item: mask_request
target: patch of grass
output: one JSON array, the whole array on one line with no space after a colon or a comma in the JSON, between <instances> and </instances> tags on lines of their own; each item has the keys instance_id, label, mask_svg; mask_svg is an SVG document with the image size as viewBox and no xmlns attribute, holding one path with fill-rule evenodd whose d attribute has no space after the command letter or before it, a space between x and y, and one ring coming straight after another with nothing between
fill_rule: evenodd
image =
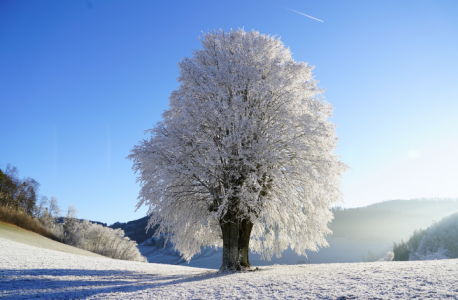
<instances>
[{"instance_id":1,"label":"patch of grass","mask_svg":"<svg viewBox=\"0 0 458 300\"><path fill-rule=\"evenodd\" d=\"M60 241L52 232L42 226L39 220L35 219L24 213L14 211L0 205L0 221L12 224L22 228L39 234L48 238L52 239L56 241Z\"/></svg>"}]
</instances>

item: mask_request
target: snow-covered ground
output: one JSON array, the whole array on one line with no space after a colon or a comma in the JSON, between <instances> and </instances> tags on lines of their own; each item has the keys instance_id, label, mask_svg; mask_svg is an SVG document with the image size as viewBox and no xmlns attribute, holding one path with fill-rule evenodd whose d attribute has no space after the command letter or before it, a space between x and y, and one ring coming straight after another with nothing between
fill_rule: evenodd
<instances>
[{"instance_id":1,"label":"snow-covered ground","mask_svg":"<svg viewBox=\"0 0 458 300\"><path fill-rule=\"evenodd\" d=\"M37 297L48 299L73 299L78 298L101 299L255 299L372 299L445 298L458 299L458 259L430 261L358 263L338 264L310 264L290 266L280 265L261 267L259 271L240 273L219 273L215 270L169 265L134 262L76 255L36 247L0 238L0 297L11 299L27 299Z\"/></svg>"}]
</instances>

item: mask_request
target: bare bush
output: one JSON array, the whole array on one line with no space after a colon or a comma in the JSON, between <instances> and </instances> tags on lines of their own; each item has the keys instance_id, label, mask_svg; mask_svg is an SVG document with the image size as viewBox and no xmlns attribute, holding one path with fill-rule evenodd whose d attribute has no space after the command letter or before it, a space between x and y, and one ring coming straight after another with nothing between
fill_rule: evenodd
<instances>
[{"instance_id":1,"label":"bare bush","mask_svg":"<svg viewBox=\"0 0 458 300\"><path fill-rule=\"evenodd\" d=\"M60 239L55 235L54 235L52 231L46 228L42 225L38 219L30 217L30 216L23 212L14 211L5 207L0 206L0 221L7 223L12 224L25 229L39 234L57 241Z\"/></svg>"},{"instance_id":2,"label":"bare bush","mask_svg":"<svg viewBox=\"0 0 458 300\"><path fill-rule=\"evenodd\" d=\"M63 222L58 222L58 215L60 211L56 198L52 197L51 200L52 208L44 208L40 216L41 223L63 242L70 245L105 256L116 259L137 261L146 262L146 258L141 255L137 247L137 243L124 235L124 231L120 229L114 229L84 220L77 219L77 209L72 205L68 206L67 216L63 218Z\"/></svg>"},{"instance_id":3,"label":"bare bush","mask_svg":"<svg viewBox=\"0 0 458 300\"><path fill-rule=\"evenodd\" d=\"M75 242L74 246L99 254L116 259L146 262L146 260L140 253L137 247L137 243L125 236L124 231L120 229L114 229L90 222L86 220L84 220L75 227Z\"/></svg>"}]
</instances>

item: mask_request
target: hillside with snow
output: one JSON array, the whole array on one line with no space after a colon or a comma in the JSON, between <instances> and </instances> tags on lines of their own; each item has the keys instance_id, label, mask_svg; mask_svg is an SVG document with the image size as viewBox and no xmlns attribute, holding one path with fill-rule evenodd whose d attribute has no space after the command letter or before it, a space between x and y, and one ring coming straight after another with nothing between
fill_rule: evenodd
<instances>
[{"instance_id":1,"label":"hillside with snow","mask_svg":"<svg viewBox=\"0 0 458 300\"><path fill-rule=\"evenodd\" d=\"M78 298L95 299L285 299L359 299L458 298L458 282L455 277L458 272L458 259L428 261L356 263L326 264L280 265L260 267L260 271L237 273L220 273L216 270L160 264L125 261L101 257L84 256L41 248L11 240L4 236L0 240L0 296L9 299L28 299L34 297L45 299L74 299ZM41 246L47 242L41 241Z\"/></svg>"}]
</instances>

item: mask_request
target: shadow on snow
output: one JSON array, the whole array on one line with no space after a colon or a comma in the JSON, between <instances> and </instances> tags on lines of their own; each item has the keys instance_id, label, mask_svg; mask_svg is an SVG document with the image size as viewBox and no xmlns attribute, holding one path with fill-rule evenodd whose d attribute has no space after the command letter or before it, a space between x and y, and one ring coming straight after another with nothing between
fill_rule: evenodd
<instances>
[{"instance_id":1,"label":"shadow on snow","mask_svg":"<svg viewBox=\"0 0 458 300\"><path fill-rule=\"evenodd\" d=\"M186 282L200 281L216 277L231 275L231 272L224 272L220 273L207 271L195 274L174 274L168 275L130 271L112 270L93 270L71 269L42 269L16 270L4 269L0 271L0 298L6 297L9 299L22 299L34 297L38 297L44 299L71 299L89 297L100 294L123 293L129 293L162 286L174 285Z\"/></svg>"}]
</instances>

